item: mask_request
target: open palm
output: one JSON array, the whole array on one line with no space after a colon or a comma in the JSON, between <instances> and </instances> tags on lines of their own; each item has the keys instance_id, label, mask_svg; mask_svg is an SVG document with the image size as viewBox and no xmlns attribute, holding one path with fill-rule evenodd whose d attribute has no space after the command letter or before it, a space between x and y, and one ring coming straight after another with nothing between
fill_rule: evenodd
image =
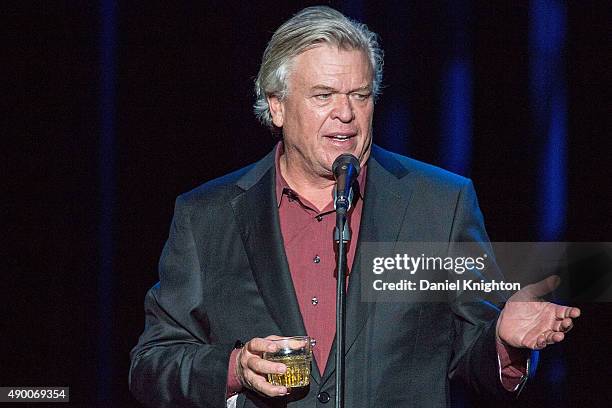
<instances>
[{"instance_id":1,"label":"open palm","mask_svg":"<svg viewBox=\"0 0 612 408\"><path fill-rule=\"evenodd\" d=\"M552 276L539 282L526 286L511 297L506 304L499 317L497 325L497 331L498 339L503 343L515 347L537 350L542 349L548 345L560 342L564 339L565 335L573 326L573 319L580 317L580 308L559 305L549 302L543 301L541 297L553 291L558 285L560 281L557 276Z\"/></svg>"}]
</instances>

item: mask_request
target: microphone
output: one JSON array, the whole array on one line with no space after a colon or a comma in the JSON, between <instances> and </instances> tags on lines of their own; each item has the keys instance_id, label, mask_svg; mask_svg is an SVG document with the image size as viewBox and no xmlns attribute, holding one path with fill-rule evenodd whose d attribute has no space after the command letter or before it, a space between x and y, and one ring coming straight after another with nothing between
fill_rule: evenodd
<instances>
[{"instance_id":1,"label":"microphone","mask_svg":"<svg viewBox=\"0 0 612 408\"><path fill-rule=\"evenodd\" d=\"M332 171L336 180L336 185L334 191L334 207L338 213L345 213L350 209L353 195L352 190L352 184L357 177L360 171L360 165L358 159L354 156L350 154L340 154L335 160L332 166Z\"/></svg>"}]
</instances>

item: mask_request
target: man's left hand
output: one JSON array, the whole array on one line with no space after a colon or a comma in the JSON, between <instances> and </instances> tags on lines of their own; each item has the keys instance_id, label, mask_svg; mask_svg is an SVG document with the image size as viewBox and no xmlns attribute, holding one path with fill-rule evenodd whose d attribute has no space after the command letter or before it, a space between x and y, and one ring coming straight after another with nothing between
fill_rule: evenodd
<instances>
[{"instance_id":1,"label":"man's left hand","mask_svg":"<svg viewBox=\"0 0 612 408\"><path fill-rule=\"evenodd\" d=\"M526 286L511 296L499 316L497 324L497 337L502 343L513 347L537 350L544 348L548 345L560 342L564 339L565 335L573 326L573 320L581 315L580 308L559 305L541 300L541 297L551 292L560 284L559 276L550 276L542 281Z\"/></svg>"}]
</instances>

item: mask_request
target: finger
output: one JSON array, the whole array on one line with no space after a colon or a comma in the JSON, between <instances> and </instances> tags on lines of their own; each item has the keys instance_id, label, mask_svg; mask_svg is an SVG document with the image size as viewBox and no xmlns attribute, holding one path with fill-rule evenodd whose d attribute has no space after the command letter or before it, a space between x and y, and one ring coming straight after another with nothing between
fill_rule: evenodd
<instances>
[{"instance_id":1,"label":"finger","mask_svg":"<svg viewBox=\"0 0 612 408\"><path fill-rule=\"evenodd\" d=\"M535 345L533 348L537 350L542 349L547 345L546 339L546 335L544 334L540 334L537 338Z\"/></svg>"},{"instance_id":2,"label":"finger","mask_svg":"<svg viewBox=\"0 0 612 408\"><path fill-rule=\"evenodd\" d=\"M568 332L573 326L573 322L571 318L564 318L559 324L557 331L564 332Z\"/></svg>"},{"instance_id":3,"label":"finger","mask_svg":"<svg viewBox=\"0 0 612 408\"><path fill-rule=\"evenodd\" d=\"M556 305L555 311L555 315L557 319L571 318L575 318L579 317L581 312L580 309L573 307L564 306Z\"/></svg>"},{"instance_id":4,"label":"finger","mask_svg":"<svg viewBox=\"0 0 612 408\"><path fill-rule=\"evenodd\" d=\"M560 278L556 275L552 275L545 279L530 285L525 286L524 291L533 297L541 297L551 292L559 286L560 282Z\"/></svg>"},{"instance_id":5,"label":"finger","mask_svg":"<svg viewBox=\"0 0 612 408\"><path fill-rule=\"evenodd\" d=\"M265 360L256 356L248 358L246 365L250 370L260 374L271 374L275 373L280 374L284 374L286 371L286 365L281 363L276 363Z\"/></svg>"},{"instance_id":6,"label":"finger","mask_svg":"<svg viewBox=\"0 0 612 408\"><path fill-rule=\"evenodd\" d=\"M249 352L254 353L260 354L264 352L272 352L277 351L276 346L273 342L267 339L259 338L252 338L245 346Z\"/></svg>"},{"instance_id":7,"label":"finger","mask_svg":"<svg viewBox=\"0 0 612 408\"><path fill-rule=\"evenodd\" d=\"M246 373L247 384L249 388L259 393L264 395L273 397L287 395L289 390L286 387L273 385L266 381L266 378L251 371Z\"/></svg>"},{"instance_id":8,"label":"finger","mask_svg":"<svg viewBox=\"0 0 612 408\"><path fill-rule=\"evenodd\" d=\"M287 388L283 386L277 386L270 383L262 379L253 384L255 390L256 390L260 393L271 397L275 397L287 395L289 393Z\"/></svg>"},{"instance_id":9,"label":"finger","mask_svg":"<svg viewBox=\"0 0 612 408\"><path fill-rule=\"evenodd\" d=\"M288 347L294 350L300 349L306 346L308 342L307 340L301 340L295 339L287 342Z\"/></svg>"},{"instance_id":10,"label":"finger","mask_svg":"<svg viewBox=\"0 0 612 408\"><path fill-rule=\"evenodd\" d=\"M283 337L276 335L270 335L264 338L267 340L278 340L283 338Z\"/></svg>"},{"instance_id":11,"label":"finger","mask_svg":"<svg viewBox=\"0 0 612 408\"><path fill-rule=\"evenodd\" d=\"M575 307L570 307L567 313L566 317L574 318L578 318L581 314L581 310L579 308Z\"/></svg>"},{"instance_id":12,"label":"finger","mask_svg":"<svg viewBox=\"0 0 612 408\"><path fill-rule=\"evenodd\" d=\"M551 332L547 334L547 338L546 340L547 344L552 344L560 342L564 339L564 333L560 332Z\"/></svg>"}]
</instances>

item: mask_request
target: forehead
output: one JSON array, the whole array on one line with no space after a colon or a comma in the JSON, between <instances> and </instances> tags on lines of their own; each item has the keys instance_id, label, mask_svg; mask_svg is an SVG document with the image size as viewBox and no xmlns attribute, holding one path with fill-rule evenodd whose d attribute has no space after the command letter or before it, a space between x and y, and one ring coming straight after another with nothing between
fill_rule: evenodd
<instances>
[{"instance_id":1,"label":"forehead","mask_svg":"<svg viewBox=\"0 0 612 408\"><path fill-rule=\"evenodd\" d=\"M338 88L351 87L360 87L371 85L373 78L373 73L368 56L364 51L356 49L345 49L325 44L309 49L296 56L293 62L289 80L293 85L312 86L320 85Z\"/></svg>"}]
</instances>

